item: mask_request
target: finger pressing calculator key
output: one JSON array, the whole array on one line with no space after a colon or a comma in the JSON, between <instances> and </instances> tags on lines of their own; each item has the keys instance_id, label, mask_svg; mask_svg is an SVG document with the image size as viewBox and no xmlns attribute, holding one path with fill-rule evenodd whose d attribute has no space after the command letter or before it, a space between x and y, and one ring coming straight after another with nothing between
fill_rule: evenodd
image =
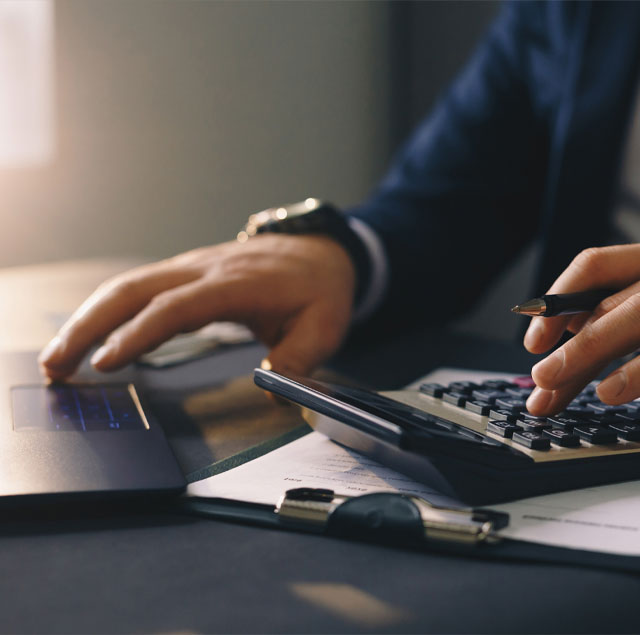
<instances>
[{"instance_id":1,"label":"finger pressing calculator key","mask_svg":"<svg viewBox=\"0 0 640 635\"><path fill-rule=\"evenodd\" d=\"M521 451L532 451L537 460L542 460L543 454L555 460L602 456L620 450L640 453L640 401L620 406L609 406L600 401L593 385L587 386L561 414L549 417L534 416L527 411L525 397L532 391L526 381L521 384L496 379L476 384L472 382L455 382L443 387L441 400L480 419L471 428L476 431L480 430ZM553 447L555 452L546 452Z\"/></svg>"}]
</instances>

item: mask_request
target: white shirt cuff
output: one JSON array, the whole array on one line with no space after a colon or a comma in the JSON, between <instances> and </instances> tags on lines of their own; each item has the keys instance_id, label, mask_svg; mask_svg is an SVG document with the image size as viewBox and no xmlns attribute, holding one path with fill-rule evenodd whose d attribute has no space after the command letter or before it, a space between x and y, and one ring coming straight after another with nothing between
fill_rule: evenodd
<instances>
[{"instance_id":1,"label":"white shirt cuff","mask_svg":"<svg viewBox=\"0 0 640 635\"><path fill-rule=\"evenodd\" d=\"M371 274L368 286L364 291L362 297L354 311L353 322L361 322L370 316L381 304L387 289L389 270L388 259L382 242L376 232L366 223L356 217L349 217L348 221L351 229L357 234L362 241L369 257L371 266Z\"/></svg>"}]
</instances>

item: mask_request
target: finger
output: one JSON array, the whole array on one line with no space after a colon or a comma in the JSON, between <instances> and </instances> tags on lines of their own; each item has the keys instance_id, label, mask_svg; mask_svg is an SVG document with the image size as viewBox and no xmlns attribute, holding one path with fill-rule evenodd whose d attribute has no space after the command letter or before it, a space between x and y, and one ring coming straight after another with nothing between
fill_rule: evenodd
<instances>
[{"instance_id":1,"label":"finger","mask_svg":"<svg viewBox=\"0 0 640 635\"><path fill-rule=\"evenodd\" d=\"M142 309L158 293L191 280L197 273L189 269L175 269L168 260L163 262L134 269L103 284L86 300L61 329L57 336L47 345L40 355L39 362L46 375L54 379L61 379L71 374L91 347Z\"/></svg>"},{"instance_id":2,"label":"finger","mask_svg":"<svg viewBox=\"0 0 640 635\"><path fill-rule=\"evenodd\" d=\"M532 368L532 376L537 386L547 390L559 391L559 399L564 399L570 395L574 395L587 383L596 377L607 364L620 357L637 349L640 344L640 295L634 294L617 307L598 320L585 326L577 335Z\"/></svg>"},{"instance_id":3,"label":"finger","mask_svg":"<svg viewBox=\"0 0 640 635\"><path fill-rule=\"evenodd\" d=\"M541 354L547 351L551 348L559 341L563 334L569 327L571 320L571 316L558 316L549 318L541 317L533 317L527 330L524 337L524 346L530 353L537 354Z\"/></svg>"},{"instance_id":4,"label":"finger","mask_svg":"<svg viewBox=\"0 0 640 635\"><path fill-rule=\"evenodd\" d=\"M585 250L579 254L551 286L548 293L553 294L573 292L606 287L621 288L629 286L640 278L640 244L598 248ZM574 330L573 316L558 316L553 318L533 318L525 336L524 345L530 352L539 354L548 350L558 342L567 328Z\"/></svg>"},{"instance_id":5,"label":"finger","mask_svg":"<svg viewBox=\"0 0 640 635\"><path fill-rule=\"evenodd\" d=\"M625 302L630 297L640 292L640 282L636 281L620 291L608 297L597 306L591 314L581 314L574 317L579 318L571 323L570 328L576 328L576 332L586 325L591 324L598 320L611 311L615 309Z\"/></svg>"},{"instance_id":6,"label":"finger","mask_svg":"<svg viewBox=\"0 0 640 635\"><path fill-rule=\"evenodd\" d=\"M606 298L596 307L592 313L582 313L572 316L566 328L566 330L574 334L578 333L585 325L593 323L618 306L628 298L635 293L640 293L640 282L637 282Z\"/></svg>"},{"instance_id":7,"label":"finger","mask_svg":"<svg viewBox=\"0 0 640 635\"><path fill-rule=\"evenodd\" d=\"M252 297L237 280L232 285L226 281L199 279L155 295L139 312L112 333L92 357L91 362L98 370L105 371L115 370L125 365L179 333L190 332L217 320L246 322L247 308Z\"/></svg>"},{"instance_id":8,"label":"finger","mask_svg":"<svg viewBox=\"0 0 640 635\"><path fill-rule=\"evenodd\" d=\"M549 416L560 412L565 409L580 391L584 388L584 384L578 379L573 385L567 386L562 390L546 390L537 386L526 401L527 411L536 416Z\"/></svg>"},{"instance_id":9,"label":"finger","mask_svg":"<svg viewBox=\"0 0 640 635\"><path fill-rule=\"evenodd\" d=\"M602 380L596 389L597 395L603 402L613 405L619 405L633 400L640 397L640 358L635 357Z\"/></svg>"},{"instance_id":10,"label":"finger","mask_svg":"<svg viewBox=\"0 0 640 635\"><path fill-rule=\"evenodd\" d=\"M585 324L591 320L594 314L582 313L572 316L566 328L566 330L575 335L577 333L583 328Z\"/></svg>"},{"instance_id":11,"label":"finger","mask_svg":"<svg viewBox=\"0 0 640 635\"><path fill-rule=\"evenodd\" d=\"M268 356L268 362L275 372L291 373L299 375L307 375L330 357L340 346L347 328L347 323L336 318L335 314L323 307L313 306L308 308L297 317L278 344L273 347Z\"/></svg>"}]
</instances>

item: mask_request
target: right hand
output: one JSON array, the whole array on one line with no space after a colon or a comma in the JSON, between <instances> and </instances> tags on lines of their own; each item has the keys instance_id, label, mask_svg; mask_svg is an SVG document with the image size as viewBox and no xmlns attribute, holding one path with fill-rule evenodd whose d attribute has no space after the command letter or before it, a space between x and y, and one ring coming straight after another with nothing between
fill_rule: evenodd
<instances>
[{"instance_id":1,"label":"right hand","mask_svg":"<svg viewBox=\"0 0 640 635\"><path fill-rule=\"evenodd\" d=\"M557 344L565 330L570 331L574 336L533 367L531 374L537 386L527 401L527 408L533 415L548 416L563 410L588 383L598 377L609 364L629 354L636 352L640 346L640 244L627 244L583 250L551 286L549 293L565 293L584 290L610 288L618 290L600 303L593 312L547 318L534 317L525 336L525 346L532 353L539 354L549 351ZM606 404L619 405L640 397L640 357L635 356L602 380L597 389L598 397Z\"/></svg>"},{"instance_id":2,"label":"right hand","mask_svg":"<svg viewBox=\"0 0 640 635\"><path fill-rule=\"evenodd\" d=\"M39 360L44 374L54 380L64 379L73 373L90 348L106 339L90 361L100 371L116 370L156 347L176 334L195 330L213 321L233 321L245 324L271 349L268 360L274 370L306 375L335 352L344 338L351 318L355 284L355 270L349 255L339 244L327 237L266 234L254 238L243 244L233 242L197 249L160 262L135 268L104 283L84 302L42 352Z\"/></svg>"}]
</instances>

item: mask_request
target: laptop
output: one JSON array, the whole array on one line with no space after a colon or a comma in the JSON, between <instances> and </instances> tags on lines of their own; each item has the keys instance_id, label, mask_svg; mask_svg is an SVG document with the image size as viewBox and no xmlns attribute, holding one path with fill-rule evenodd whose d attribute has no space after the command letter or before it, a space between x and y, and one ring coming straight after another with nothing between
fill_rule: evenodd
<instances>
[{"instance_id":1,"label":"laptop","mask_svg":"<svg viewBox=\"0 0 640 635\"><path fill-rule=\"evenodd\" d=\"M186 482L162 429L144 402L144 396L131 378L129 371L110 377L85 372L69 383L47 385L39 372L36 353L0 353L0 505L104 499L152 498L176 495L184 490Z\"/></svg>"}]
</instances>

